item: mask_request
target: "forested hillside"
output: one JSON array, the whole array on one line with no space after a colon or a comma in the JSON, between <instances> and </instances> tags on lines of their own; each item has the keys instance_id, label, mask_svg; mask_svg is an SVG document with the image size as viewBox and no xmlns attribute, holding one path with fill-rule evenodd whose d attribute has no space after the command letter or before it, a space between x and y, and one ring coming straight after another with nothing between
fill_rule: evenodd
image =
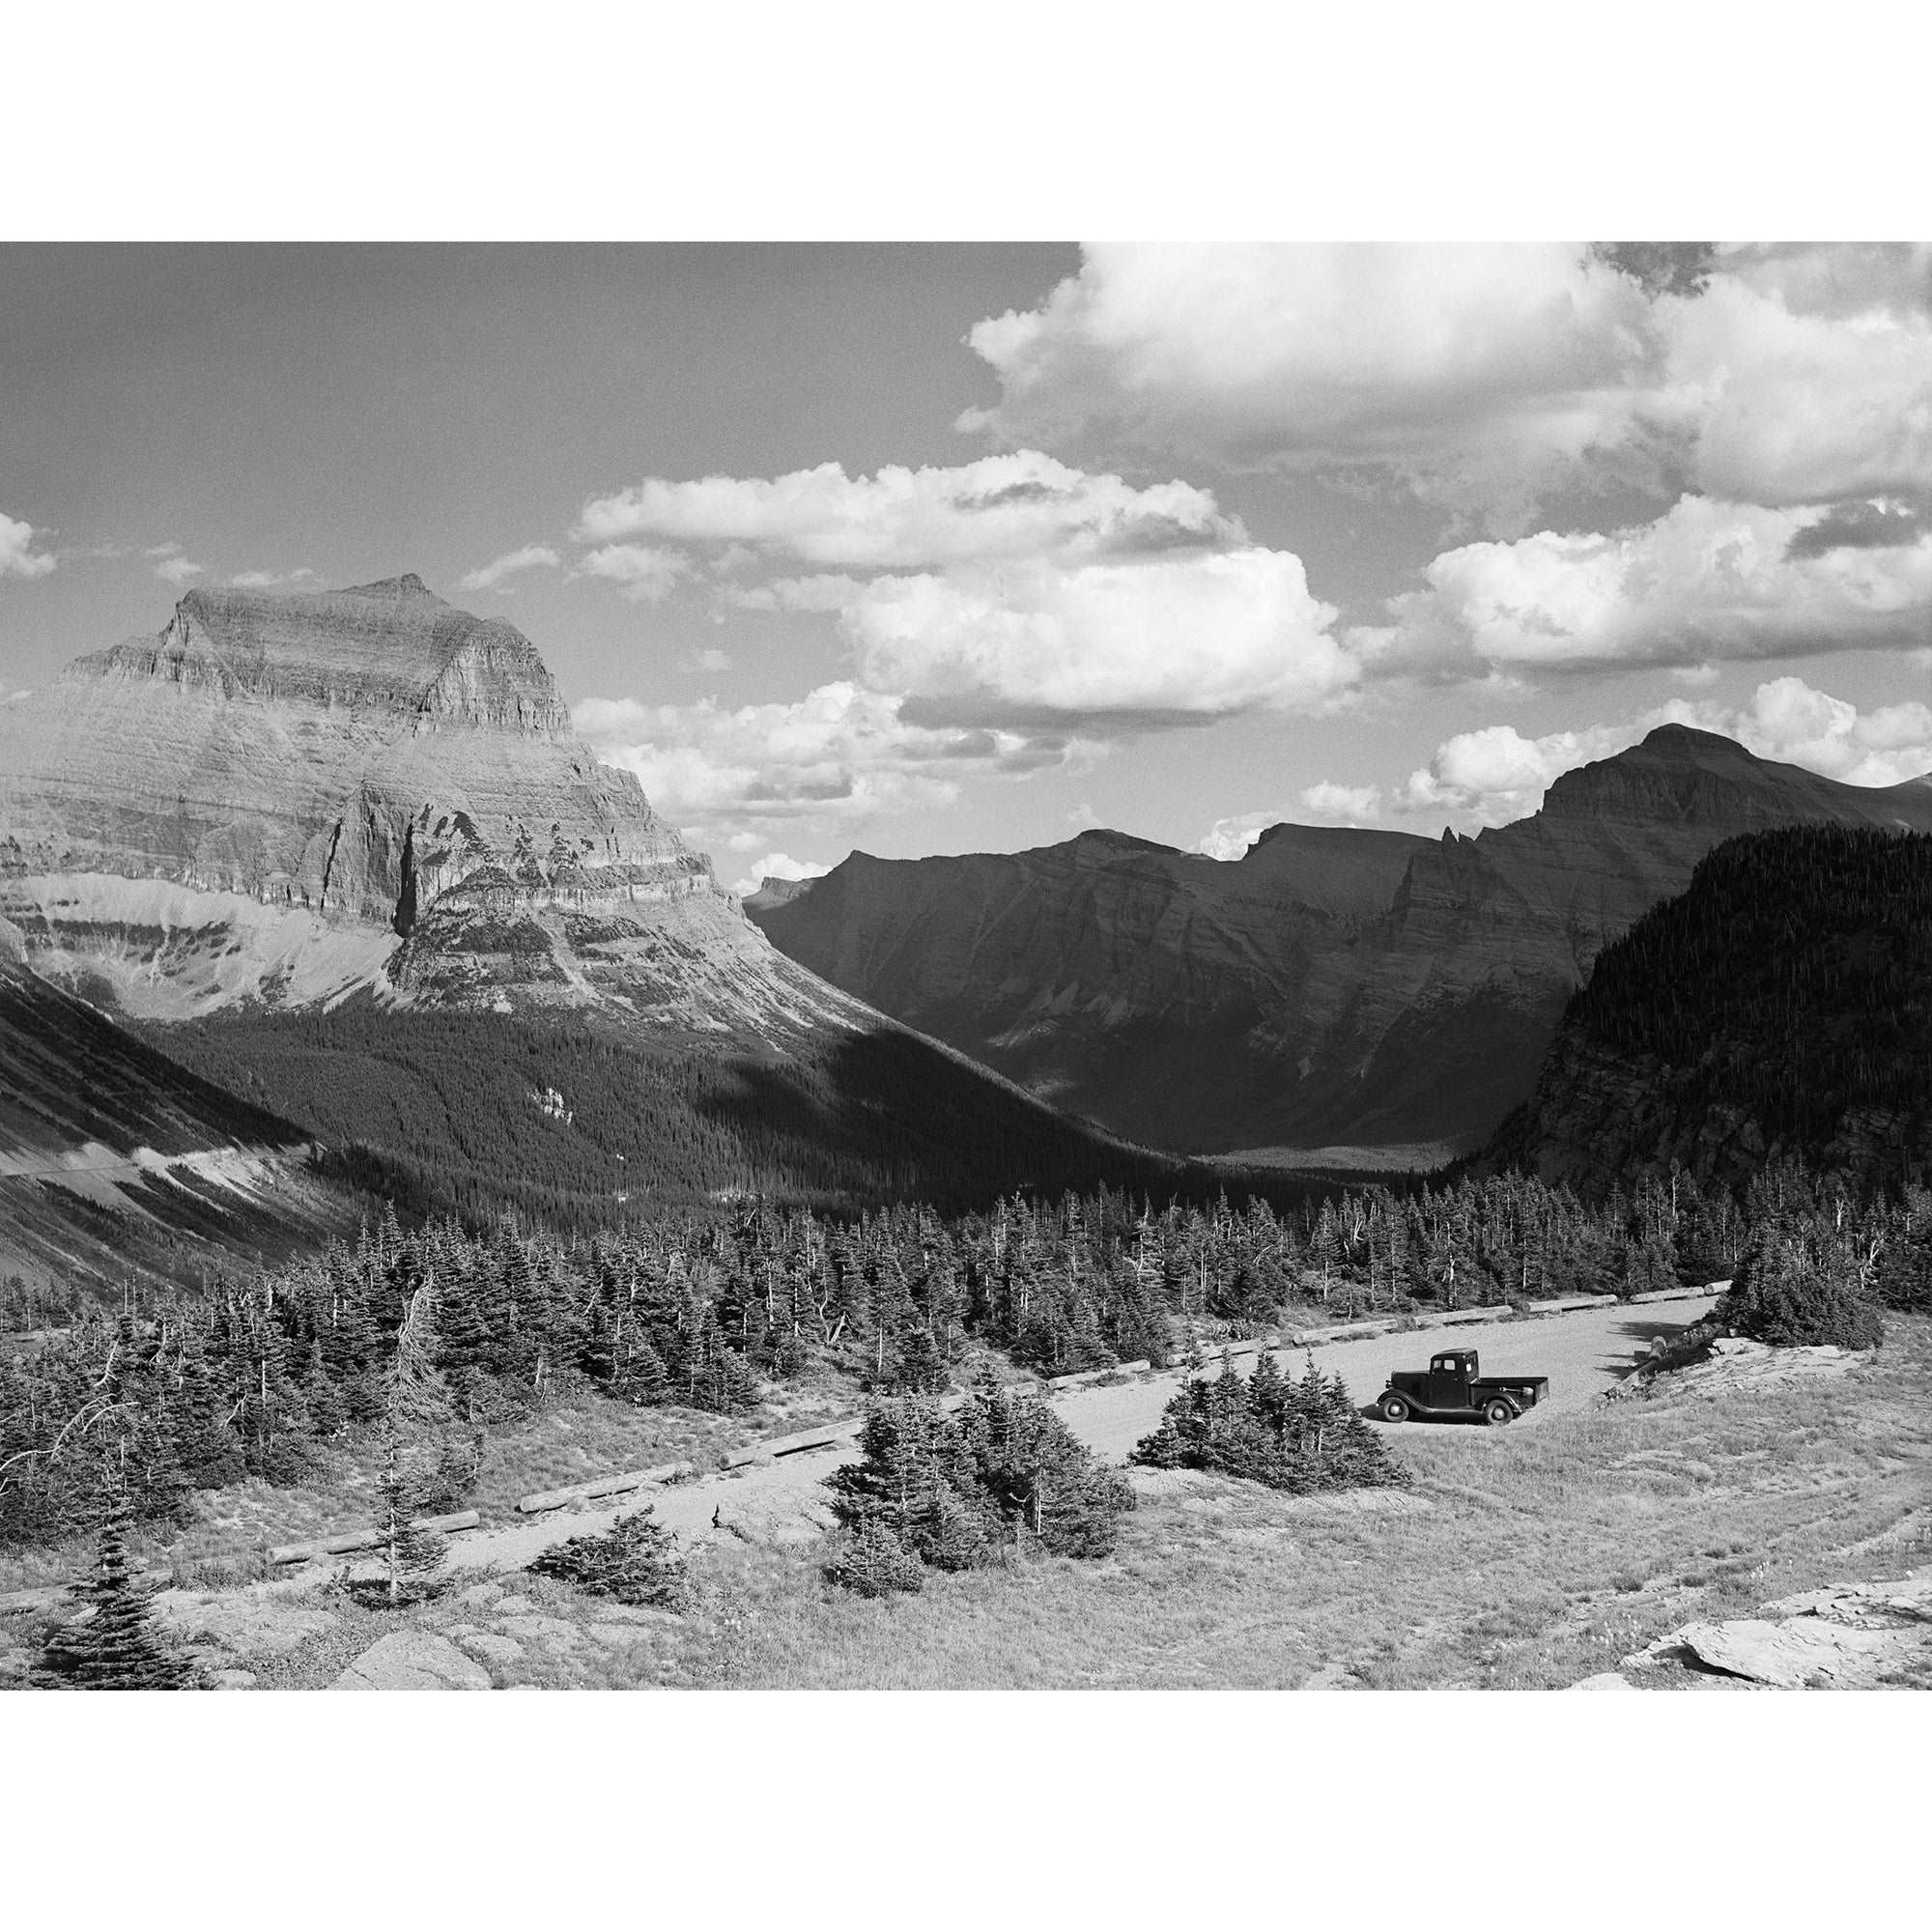
<instances>
[{"instance_id":1,"label":"forested hillside","mask_svg":"<svg viewBox=\"0 0 1932 1932\"><path fill-rule=\"evenodd\" d=\"M1728 840L1702 860L1685 893L1649 913L1599 957L1590 980L1572 1000L1530 1103L1500 1134L1492 1153L1588 1188L1677 1168L1718 1184L1741 1185L1769 1161L1791 1156L1870 1186L1921 1179L1932 1151L1932 838L1816 825L1752 833Z\"/></svg>"},{"instance_id":2,"label":"forested hillside","mask_svg":"<svg viewBox=\"0 0 1932 1932\"><path fill-rule=\"evenodd\" d=\"M562 1231L607 1228L665 1207L750 1194L850 1208L913 1198L945 1209L980 1206L1019 1186L1054 1192L1108 1184L1165 1189L1178 1181L1180 1167L1063 1117L945 1050L901 1031L795 1037L784 1052L724 1051L714 1041L648 1043L597 1023L418 1009L394 1014L363 1001L327 1012L271 1013L154 1030L167 1049L213 1078L298 1121L329 1146L349 1179L398 1202L407 1218L452 1212L484 1224L511 1206Z\"/></svg>"}]
</instances>

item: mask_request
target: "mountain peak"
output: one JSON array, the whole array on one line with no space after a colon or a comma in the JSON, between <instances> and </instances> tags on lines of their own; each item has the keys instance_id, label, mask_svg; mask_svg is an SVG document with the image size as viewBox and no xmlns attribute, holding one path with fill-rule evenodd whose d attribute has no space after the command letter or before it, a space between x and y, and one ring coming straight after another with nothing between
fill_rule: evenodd
<instances>
[{"instance_id":1,"label":"mountain peak","mask_svg":"<svg viewBox=\"0 0 1932 1932\"><path fill-rule=\"evenodd\" d=\"M1749 763L1757 762L1746 748L1729 737L1675 722L1655 726L1635 749L1681 756L1692 755L1702 758L1716 756L1734 762Z\"/></svg>"},{"instance_id":2,"label":"mountain peak","mask_svg":"<svg viewBox=\"0 0 1932 1932\"><path fill-rule=\"evenodd\" d=\"M414 601L441 605L445 602L430 590L418 574L410 572L397 577L343 589L335 594L399 602Z\"/></svg>"}]
</instances>

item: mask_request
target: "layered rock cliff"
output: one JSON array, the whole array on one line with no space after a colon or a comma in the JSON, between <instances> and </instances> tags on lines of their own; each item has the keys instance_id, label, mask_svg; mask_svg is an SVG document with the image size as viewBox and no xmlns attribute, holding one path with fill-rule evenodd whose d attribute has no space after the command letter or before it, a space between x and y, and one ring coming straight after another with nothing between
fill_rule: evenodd
<instances>
[{"instance_id":1,"label":"layered rock cliff","mask_svg":"<svg viewBox=\"0 0 1932 1932\"><path fill-rule=\"evenodd\" d=\"M591 1006L663 1029L755 1033L851 1013L851 1007L774 952L714 880L709 864L653 812L633 777L599 764L572 732L566 708L535 647L511 626L453 610L412 575L321 595L192 590L159 635L80 658L48 692L9 708L0 724L0 909L22 932L38 972L78 986L104 986L130 1014L176 1020L249 1001L317 1004L364 988L383 1000L518 1009Z\"/></svg>"},{"instance_id":2,"label":"layered rock cliff","mask_svg":"<svg viewBox=\"0 0 1932 1932\"><path fill-rule=\"evenodd\" d=\"M1683 889L1698 858L1726 837L1760 826L1807 822L1932 828L1932 787L1921 781L1872 791L1760 760L1723 737L1667 725L1629 752L1563 776L1533 817L1467 838L1282 826L1231 865L1100 832L1038 852L891 862L858 854L783 903L753 902L753 914L782 950L862 999L969 1052L1033 1090L1155 1146L1209 1151L1280 1145L1474 1148L1529 1090L1563 1007L1602 947L1658 900Z\"/></svg>"}]
</instances>

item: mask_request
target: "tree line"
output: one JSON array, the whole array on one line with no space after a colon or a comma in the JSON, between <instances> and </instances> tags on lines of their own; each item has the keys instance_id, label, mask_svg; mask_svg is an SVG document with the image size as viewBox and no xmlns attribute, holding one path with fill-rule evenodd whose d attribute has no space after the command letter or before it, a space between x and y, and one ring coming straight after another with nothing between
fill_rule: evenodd
<instances>
[{"instance_id":1,"label":"tree line","mask_svg":"<svg viewBox=\"0 0 1932 1932\"><path fill-rule=\"evenodd\" d=\"M1932 1193L1856 1197L1841 1180L1784 1166L1762 1173L1740 1201L1680 1177L1589 1203L1525 1176L1466 1177L1448 1186L1357 1188L1279 1215L1266 1202L1191 1206L1101 1188L1050 1201L1012 1197L982 1212L951 1215L912 1203L845 1217L754 1203L672 1213L583 1239L504 1219L479 1234L442 1217L407 1230L393 1211L320 1253L204 1291L130 1292L121 1309L86 1315L0 1360L0 1542L45 1543L92 1524L90 1459L111 1435L138 1520L177 1520L193 1492L250 1476L298 1482L314 1442L381 1424L400 1332L414 1308L420 1359L446 1391L451 1426L427 1499L459 1508L488 1430L558 1401L591 1399L739 1414L756 1406L762 1388L830 1372L877 1396L936 1395L984 1348L1045 1377L1145 1359L1161 1366L1190 1346L1264 1331L1289 1310L1323 1309L1329 1316L1502 1303L1586 1291L1627 1293L1730 1277L1775 1236L1839 1260L1872 1306L1932 1308Z\"/></svg>"}]
</instances>

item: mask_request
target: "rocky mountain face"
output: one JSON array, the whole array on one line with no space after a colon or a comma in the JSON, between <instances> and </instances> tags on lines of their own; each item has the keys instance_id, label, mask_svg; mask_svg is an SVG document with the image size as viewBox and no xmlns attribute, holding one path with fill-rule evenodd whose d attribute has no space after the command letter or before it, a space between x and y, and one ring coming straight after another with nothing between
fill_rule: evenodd
<instances>
[{"instance_id":1,"label":"rocky mountain face","mask_svg":"<svg viewBox=\"0 0 1932 1932\"><path fill-rule=\"evenodd\" d=\"M698 1204L746 1193L866 1205L909 1194L977 1201L1018 1186L1169 1175L1173 1164L1124 1149L829 985L775 949L626 774L602 766L575 736L550 670L520 632L450 608L412 576L317 596L191 591L160 634L80 658L46 693L0 710L0 913L14 938L26 1031L88 1033L38 1061L37 1091L53 1096L64 1075L118 1098L119 1136L102 1121L41 1122L30 1166L153 1168L194 1153L227 1172L245 1156L240 1127L202 1145L103 1071L114 1053L141 1050L314 1136L338 1197L365 1189L412 1210L489 1218L506 1206L576 1229L608 1226L646 1200ZM84 1201L61 1179L33 1198L43 1250L93 1218L107 1246L132 1238L135 1211L106 1177ZM300 1192L288 1165L263 1182Z\"/></svg>"},{"instance_id":2,"label":"rocky mountain face","mask_svg":"<svg viewBox=\"0 0 1932 1932\"><path fill-rule=\"evenodd\" d=\"M1588 1194L1681 1169L1701 1181L1739 1190L1767 1164L1787 1156L1871 1187L1923 1178L1932 1159L1932 839L1841 825L1774 828L1727 841L1699 863L1686 891L1653 909L1599 955L1586 986L1569 1002L1525 1104L1510 1116L1485 1153L1486 1166L1518 1165Z\"/></svg>"},{"instance_id":3,"label":"rocky mountain face","mask_svg":"<svg viewBox=\"0 0 1932 1932\"><path fill-rule=\"evenodd\" d=\"M1467 838L1277 826L1237 862L1223 863L1103 832L1024 853L885 862L860 853L784 900L754 898L749 909L782 951L847 991L977 1057L1032 1091L1150 1145L1202 1151L1281 1147L1430 1146L1443 1153L1477 1147L1530 1089L1564 1006L1601 948L1657 901L1684 889L1698 859L1728 836L1764 826L1807 822L1932 830L1932 783L1862 789L1758 759L1726 738L1665 725L1631 751L1559 778L1533 817Z\"/></svg>"},{"instance_id":4,"label":"rocky mountain face","mask_svg":"<svg viewBox=\"0 0 1932 1932\"><path fill-rule=\"evenodd\" d=\"M573 734L564 703L534 646L511 626L453 610L412 575L317 596L195 589L159 635L84 656L49 690L0 715L0 911L19 928L42 977L106 989L130 1015L176 1021L251 1001L295 1006L334 1001L360 988L389 1005L432 1004L506 1010L594 1008L671 1033L755 1033L851 1017L852 1008L773 952L714 879L709 864L653 812L632 776L600 765Z\"/></svg>"}]
</instances>

